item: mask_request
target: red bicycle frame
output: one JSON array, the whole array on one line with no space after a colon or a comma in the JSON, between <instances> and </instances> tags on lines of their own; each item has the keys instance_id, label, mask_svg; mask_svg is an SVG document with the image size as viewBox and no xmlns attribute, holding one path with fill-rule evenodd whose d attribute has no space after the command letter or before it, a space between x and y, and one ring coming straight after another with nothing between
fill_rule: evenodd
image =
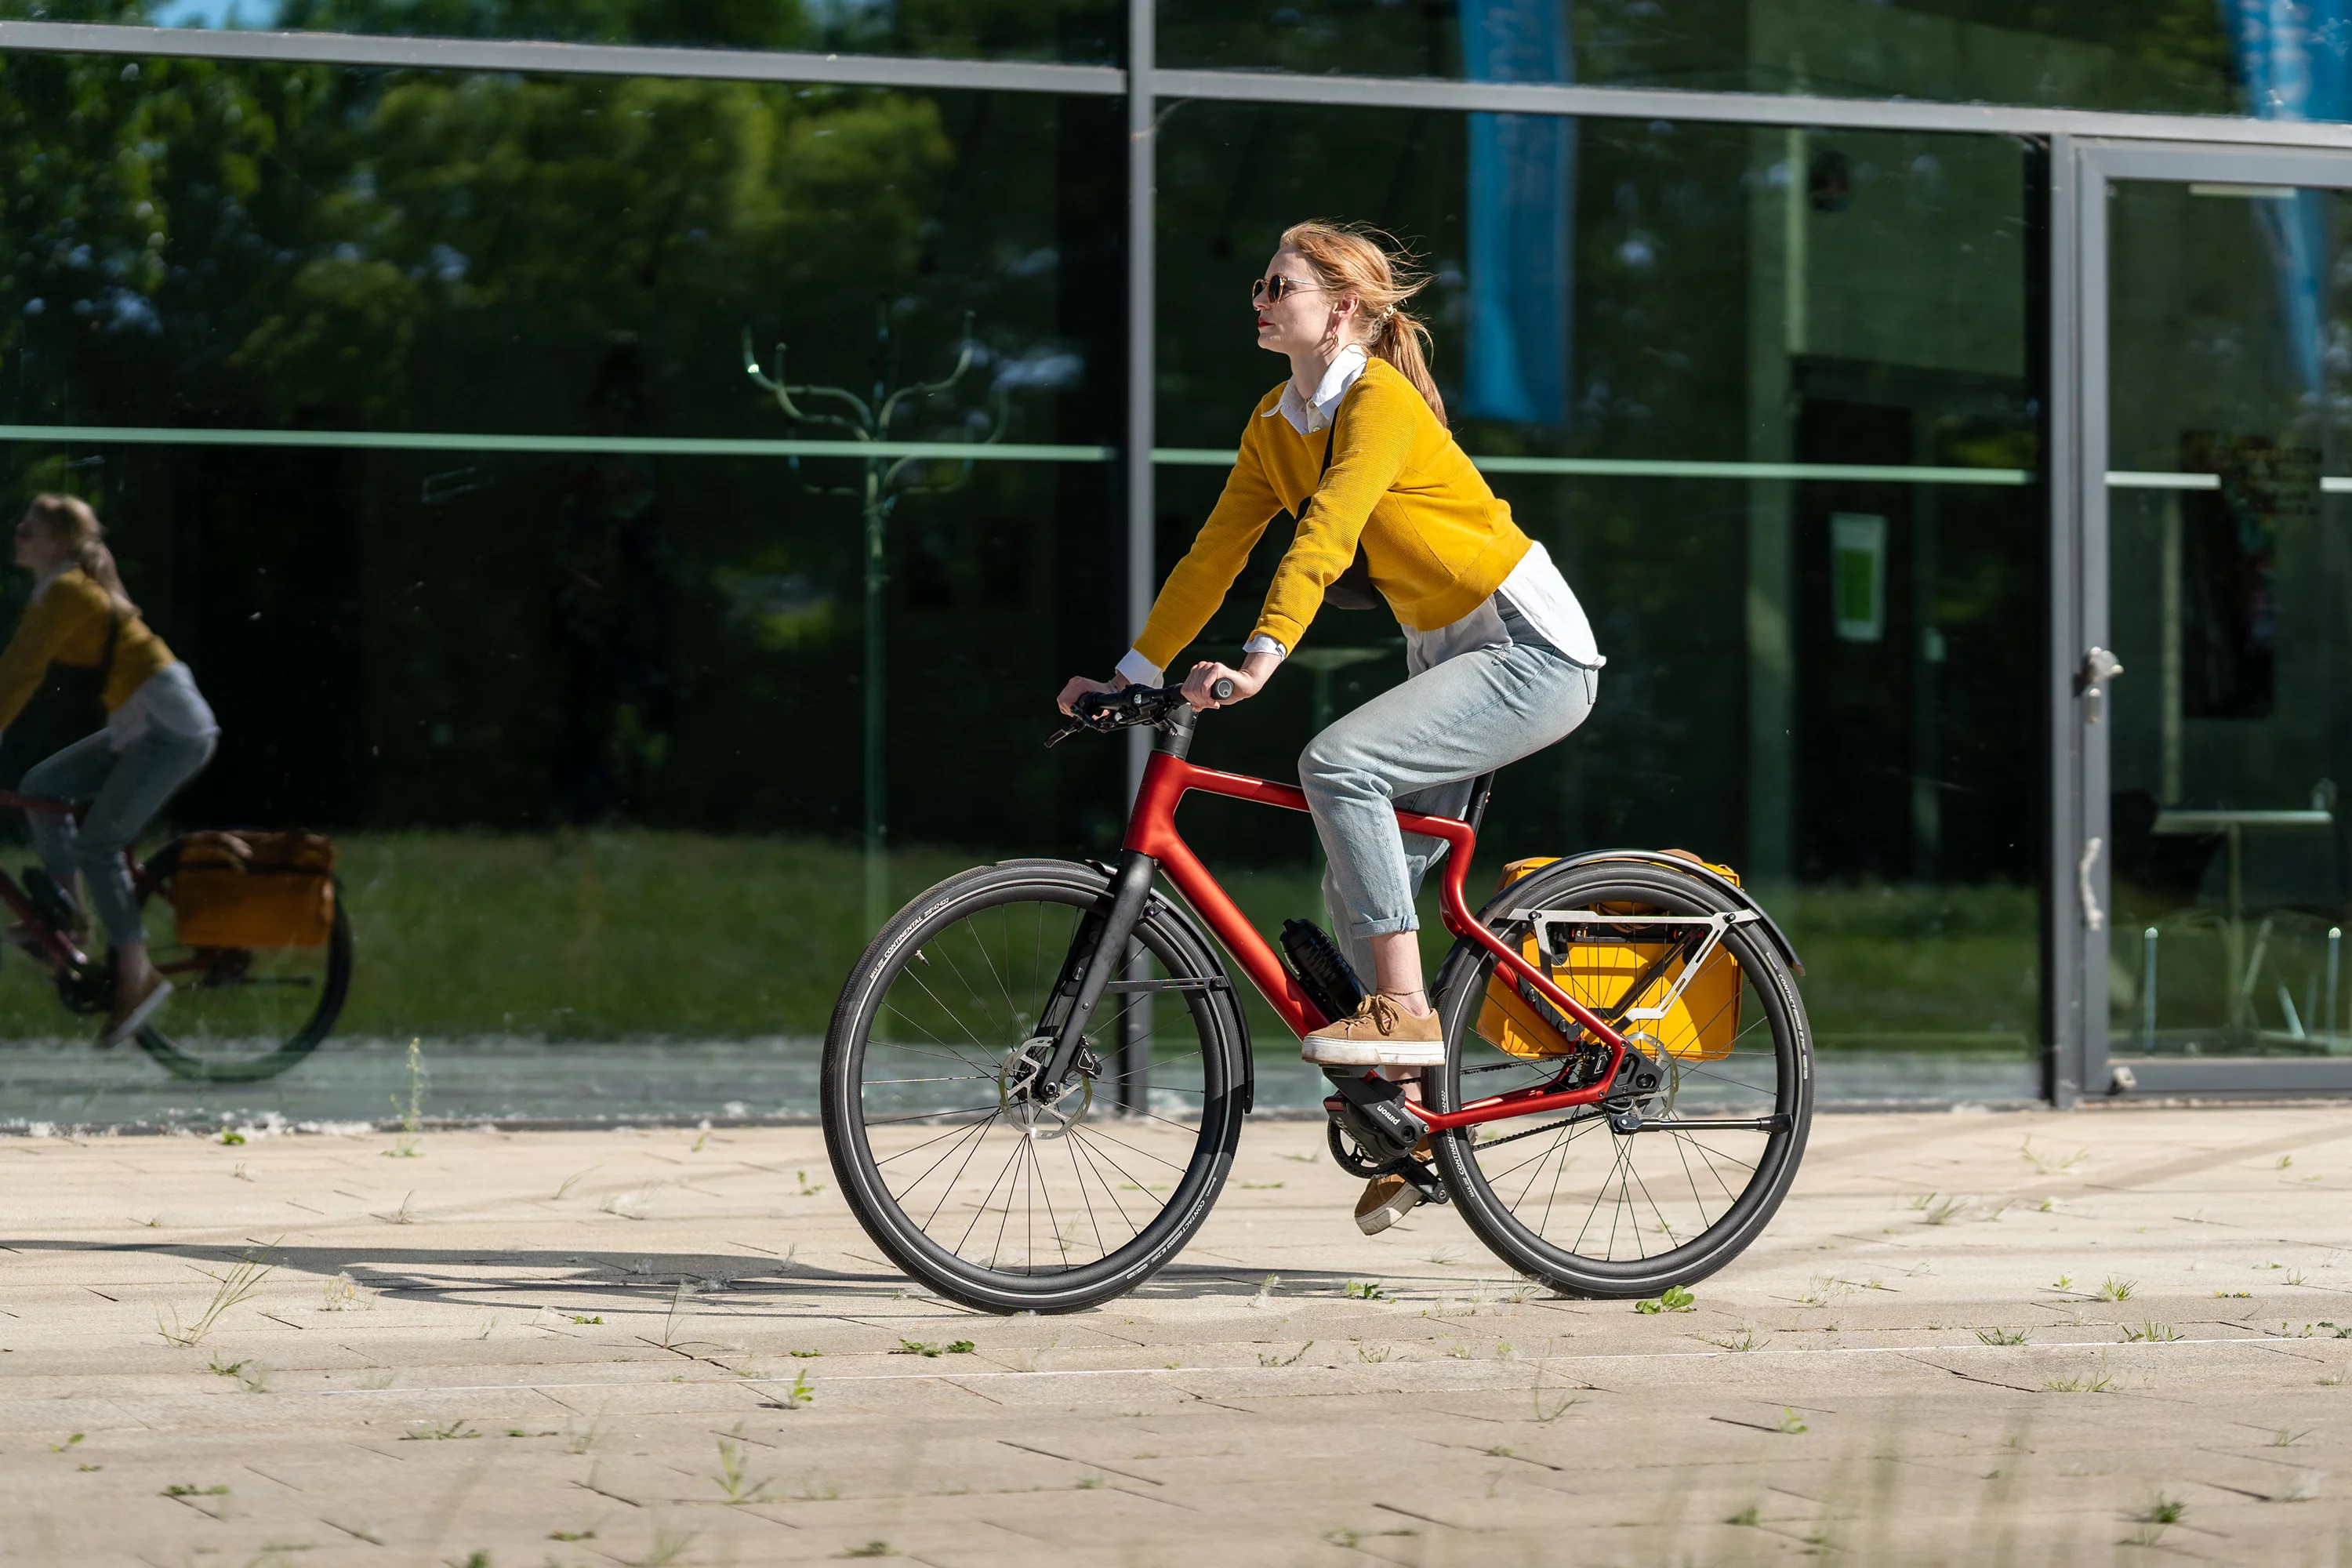
<instances>
[{"instance_id":1,"label":"red bicycle frame","mask_svg":"<svg viewBox=\"0 0 2352 1568\"><path fill-rule=\"evenodd\" d=\"M64 932L52 927L12 877L0 869L0 900L37 940L40 947L49 957L69 970L78 970L89 963L89 956L77 948ZM0 791L0 809L79 817L86 813L88 807L55 798ZM135 888L142 896L152 889L147 870L126 847L123 858L131 873ZM164 973L177 973L202 967L200 963L185 960L156 966Z\"/></svg>"},{"instance_id":2,"label":"red bicycle frame","mask_svg":"<svg viewBox=\"0 0 2352 1568\"><path fill-rule=\"evenodd\" d=\"M1287 1025L1299 1036L1329 1022L1179 834L1173 816L1184 795L1195 791L1302 812L1309 807L1298 787L1196 766L1170 748L1155 750L1147 764L1122 848L1154 859ZM1610 1060L1595 1080L1577 1089L1538 1085L1469 1102L1453 1112L1440 1112L1409 1100L1406 1107L1429 1128L1440 1131L1598 1102L1614 1081L1626 1046L1621 1034L1558 987L1543 971L1485 928L1467 907L1463 892L1476 835L1470 822L1399 810L1395 814L1402 829L1440 838L1449 846L1441 880L1444 925L1450 931L1483 945L1510 973L1611 1049Z\"/></svg>"}]
</instances>

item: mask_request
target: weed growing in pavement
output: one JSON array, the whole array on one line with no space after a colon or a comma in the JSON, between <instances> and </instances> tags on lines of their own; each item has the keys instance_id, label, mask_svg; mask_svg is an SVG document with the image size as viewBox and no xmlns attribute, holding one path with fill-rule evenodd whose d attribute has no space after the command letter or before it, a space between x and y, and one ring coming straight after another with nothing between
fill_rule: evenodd
<instances>
[{"instance_id":1,"label":"weed growing in pavement","mask_svg":"<svg viewBox=\"0 0 2352 1568\"><path fill-rule=\"evenodd\" d=\"M1784 1406L1781 1419L1773 1430L1782 1434L1792 1435L1802 1434L1809 1430L1809 1424L1797 1415L1793 1407Z\"/></svg>"},{"instance_id":2,"label":"weed growing in pavement","mask_svg":"<svg viewBox=\"0 0 2352 1568\"><path fill-rule=\"evenodd\" d=\"M2039 1173L2054 1174L2068 1173L2084 1164L2089 1159L2088 1151L2079 1151L2071 1155L2060 1156L2032 1150L2030 1136L2021 1145L2021 1157L2032 1165Z\"/></svg>"},{"instance_id":3,"label":"weed growing in pavement","mask_svg":"<svg viewBox=\"0 0 2352 1568\"><path fill-rule=\"evenodd\" d=\"M805 1373L796 1373L793 1383L783 1386L775 1394L771 1402L774 1407L789 1410L802 1408L814 1398L814 1391Z\"/></svg>"},{"instance_id":4,"label":"weed growing in pavement","mask_svg":"<svg viewBox=\"0 0 2352 1568\"><path fill-rule=\"evenodd\" d=\"M846 1549L841 1555L851 1559L888 1557L897 1555L897 1550L885 1540L873 1540L863 1544ZM1081 1488L1098 1487L1102 1484L1099 1476L1082 1480L1078 1483Z\"/></svg>"},{"instance_id":5,"label":"weed growing in pavement","mask_svg":"<svg viewBox=\"0 0 2352 1568\"><path fill-rule=\"evenodd\" d=\"M2048 1288L2054 1290L2063 1291L2070 1291L2074 1284L2070 1274L2062 1273Z\"/></svg>"},{"instance_id":6,"label":"weed growing in pavement","mask_svg":"<svg viewBox=\"0 0 2352 1568\"><path fill-rule=\"evenodd\" d=\"M565 1178L559 1185L553 1195L553 1200L562 1200L573 1185L597 1167L593 1165Z\"/></svg>"},{"instance_id":7,"label":"weed growing in pavement","mask_svg":"<svg viewBox=\"0 0 2352 1568\"><path fill-rule=\"evenodd\" d=\"M548 1534L548 1539L567 1542L595 1539L597 1533L593 1527L578 1531L551 1531Z\"/></svg>"},{"instance_id":8,"label":"weed growing in pavement","mask_svg":"<svg viewBox=\"0 0 2352 1568\"><path fill-rule=\"evenodd\" d=\"M767 1492L770 1482L750 1479L739 1425L732 1436L717 1439L719 1473L712 1478L730 1505L740 1505L768 1500Z\"/></svg>"},{"instance_id":9,"label":"weed growing in pavement","mask_svg":"<svg viewBox=\"0 0 2352 1568\"><path fill-rule=\"evenodd\" d=\"M1276 1274L1268 1274L1262 1280L1256 1291L1248 1303L1251 1308L1264 1310L1271 1304L1275 1292L1280 1282L1280 1277Z\"/></svg>"},{"instance_id":10,"label":"weed growing in pavement","mask_svg":"<svg viewBox=\"0 0 2352 1568\"><path fill-rule=\"evenodd\" d=\"M1915 1202L1913 1206L1921 1212L1923 1223L1931 1226L1943 1226L1966 1216L1972 1207L1970 1200L1956 1196L1940 1196L1931 1192L1925 1199Z\"/></svg>"},{"instance_id":11,"label":"weed growing in pavement","mask_svg":"<svg viewBox=\"0 0 2352 1568\"><path fill-rule=\"evenodd\" d=\"M77 1432L73 1434L63 1443L53 1443L48 1445L49 1452L61 1453L68 1451L76 1446L85 1441L86 1434Z\"/></svg>"},{"instance_id":12,"label":"weed growing in pavement","mask_svg":"<svg viewBox=\"0 0 2352 1568\"><path fill-rule=\"evenodd\" d=\"M323 1300L320 1311L343 1311L369 1309L373 1305L373 1297L362 1289L348 1272L339 1272L322 1285Z\"/></svg>"},{"instance_id":13,"label":"weed growing in pavement","mask_svg":"<svg viewBox=\"0 0 2352 1568\"><path fill-rule=\"evenodd\" d=\"M972 1341L960 1340L944 1343L921 1342L902 1338L898 1347L887 1353L894 1354L909 1354L930 1358L936 1358L945 1354L959 1354L974 1353L976 1346Z\"/></svg>"},{"instance_id":14,"label":"weed growing in pavement","mask_svg":"<svg viewBox=\"0 0 2352 1568\"><path fill-rule=\"evenodd\" d=\"M224 1484L218 1484L208 1487L199 1487L193 1484L183 1483L168 1485L160 1494L168 1498L205 1497L228 1495L229 1488Z\"/></svg>"},{"instance_id":15,"label":"weed growing in pavement","mask_svg":"<svg viewBox=\"0 0 2352 1568\"><path fill-rule=\"evenodd\" d=\"M599 1211L627 1220L640 1221L646 1218L641 1207L651 1194L643 1189L609 1195L599 1204Z\"/></svg>"},{"instance_id":16,"label":"weed growing in pavement","mask_svg":"<svg viewBox=\"0 0 2352 1568\"><path fill-rule=\"evenodd\" d=\"M183 1324L176 1309L172 1309L172 1320L168 1327L159 1314L157 1330L169 1344L184 1348L194 1347L214 1329L226 1313L255 1294L276 1266L262 1263L275 1245L247 1252L223 1275L205 1271L218 1286L210 1301L193 1321Z\"/></svg>"},{"instance_id":17,"label":"weed growing in pavement","mask_svg":"<svg viewBox=\"0 0 2352 1568\"><path fill-rule=\"evenodd\" d=\"M1244 1190L1281 1190L1286 1184L1283 1182L1244 1182L1238 1184Z\"/></svg>"},{"instance_id":18,"label":"weed growing in pavement","mask_svg":"<svg viewBox=\"0 0 2352 1568\"><path fill-rule=\"evenodd\" d=\"M1302 1344L1298 1350L1286 1358L1276 1353L1260 1352L1257 1357L1260 1365L1265 1367L1287 1367L1295 1364L1301 1360L1316 1342L1310 1340Z\"/></svg>"},{"instance_id":19,"label":"weed growing in pavement","mask_svg":"<svg viewBox=\"0 0 2352 1568\"><path fill-rule=\"evenodd\" d=\"M659 1343L662 1349L677 1352L684 1345L701 1342L686 1342L678 1339L676 1332L685 1302L693 1287L691 1279L681 1276L676 1285Z\"/></svg>"},{"instance_id":20,"label":"weed growing in pavement","mask_svg":"<svg viewBox=\"0 0 2352 1568\"><path fill-rule=\"evenodd\" d=\"M1548 1400L1544 1384L1547 1363L1539 1358L1531 1394L1533 1419L1540 1425L1550 1425L1583 1401L1580 1395L1563 1392Z\"/></svg>"},{"instance_id":21,"label":"weed growing in pavement","mask_svg":"<svg viewBox=\"0 0 2352 1568\"><path fill-rule=\"evenodd\" d=\"M2096 1299L2119 1302L2129 1299L2136 1289L2137 1281L2118 1279L2109 1275L2095 1292Z\"/></svg>"},{"instance_id":22,"label":"weed growing in pavement","mask_svg":"<svg viewBox=\"0 0 2352 1568\"><path fill-rule=\"evenodd\" d=\"M2042 1384L2045 1390L2062 1393L2104 1393L2109 1388L2113 1374L2106 1370L2103 1352L2098 1371L2061 1379L2047 1380Z\"/></svg>"},{"instance_id":23,"label":"weed growing in pavement","mask_svg":"<svg viewBox=\"0 0 2352 1568\"><path fill-rule=\"evenodd\" d=\"M2331 1373L2321 1376L2315 1380L2318 1384L2324 1386L2341 1386L2352 1381L2352 1363L2336 1369Z\"/></svg>"},{"instance_id":24,"label":"weed growing in pavement","mask_svg":"<svg viewBox=\"0 0 2352 1568\"><path fill-rule=\"evenodd\" d=\"M1459 1250L1450 1246L1437 1247L1425 1257L1425 1261L1434 1266L1446 1267L1459 1260L1460 1255Z\"/></svg>"},{"instance_id":25,"label":"weed growing in pavement","mask_svg":"<svg viewBox=\"0 0 2352 1568\"><path fill-rule=\"evenodd\" d=\"M2215 1299L2228 1300L2238 1299L2251 1299L2251 1292L2244 1290L2229 1291L2218 1289L2212 1293Z\"/></svg>"},{"instance_id":26,"label":"weed growing in pavement","mask_svg":"<svg viewBox=\"0 0 2352 1568\"><path fill-rule=\"evenodd\" d=\"M2168 1342L2179 1339L2181 1335L2173 1325L2155 1321L2150 1320L2137 1326L2126 1325L2124 1331L2126 1342Z\"/></svg>"},{"instance_id":27,"label":"weed growing in pavement","mask_svg":"<svg viewBox=\"0 0 2352 1568\"><path fill-rule=\"evenodd\" d=\"M1757 1503L1751 1502L1722 1521L1728 1525L1751 1527L1758 1524L1760 1517L1760 1506Z\"/></svg>"},{"instance_id":28,"label":"weed growing in pavement","mask_svg":"<svg viewBox=\"0 0 2352 1568\"><path fill-rule=\"evenodd\" d=\"M813 1196L822 1194L825 1189L824 1183L811 1184L804 1170L795 1173L799 1184L799 1196Z\"/></svg>"},{"instance_id":29,"label":"weed growing in pavement","mask_svg":"<svg viewBox=\"0 0 2352 1568\"><path fill-rule=\"evenodd\" d=\"M2281 1156L2275 1168L2280 1169L2291 1168L2294 1163L2292 1154L2286 1154Z\"/></svg>"},{"instance_id":30,"label":"weed growing in pavement","mask_svg":"<svg viewBox=\"0 0 2352 1568\"><path fill-rule=\"evenodd\" d=\"M2302 1286L2306 1283L2303 1271L2297 1268L2287 1272L2282 1283L2291 1286Z\"/></svg>"},{"instance_id":31,"label":"weed growing in pavement","mask_svg":"<svg viewBox=\"0 0 2352 1568\"><path fill-rule=\"evenodd\" d=\"M2313 1429L2295 1430L2284 1428L2274 1432L2269 1447L2289 1447L2295 1446L2312 1435Z\"/></svg>"},{"instance_id":32,"label":"weed growing in pavement","mask_svg":"<svg viewBox=\"0 0 2352 1568\"><path fill-rule=\"evenodd\" d=\"M2160 1525L2168 1525L2179 1522L2184 1516L2188 1506L2185 1500L2170 1497L2159 1490L2147 1506L2133 1517L2139 1522Z\"/></svg>"},{"instance_id":33,"label":"weed growing in pavement","mask_svg":"<svg viewBox=\"0 0 2352 1568\"><path fill-rule=\"evenodd\" d=\"M2012 1346L2025 1343L2028 1339L2028 1331L2022 1329L2012 1330L2001 1327L1974 1331L1980 1343L1990 1346Z\"/></svg>"},{"instance_id":34,"label":"weed growing in pavement","mask_svg":"<svg viewBox=\"0 0 2352 1568\"><path fill-rule=\"evenodd\" d=\"M1633 1307L1637 1313L1652 1315L1669 1312L1687 1312L1695 1310L1695 1294L1686 1289L1677 1286L1669 1288L1658 1299L1637 1301Z\"/></svg>"},{"instance_id":35,"label":"weed growing in pavement","mask_svg":"<svg viewBox=\"0 0 2352 1568\"><path fill-rule=\"evenodd\" d=\"M392 1214L376 1215L394 1225L408 1225L416 1223L416 1217L411 1211L410 1205L415 1194L412 1190L404 1195L403 1203Z\"/></svg>"},{"instance_id":36,"label":"weed growing in pavement","mask_svg":"<svg viewBox=\"0 0 2352 1568\"><path fill-rule=\"evenodd\" d=\"M1379 1345L1365 1344L1360 1342L1357 1347L1357 1358L1360 1363L1384 1363L1393 1359L1395 1352L1393 1346L1384 1344Z\"/></svg>"},{"instance_id":37,"label":"weed growing in pavement","mask_svg":"<svg viewBox=\"0 0 2352 1568\"><path fill-rule=\"evenodd\" d=\"M824 1353L821 1349L788 1350L787 1354L795 1359L814 1359L823 1357Z\"/></svg>"},{"instance_id":38,"label":"weed growing in pavement","mask_svg":"<svg viewBox=\"0 0 2352 1568\"><path fill-rule=\"evenodd\" d=\"M1814 1278L1797 1300L1801 1305L1825 1307L1839 1297L1854 1293L1859 1288L1850 1282L1830 1275Z\"/></svg>"},{"instance_id":39,"label":"weed growing in pavement","mask_svg":"<svg viewBox=\"0 0 2352 1568\"><path fill-rule=\"evenodd\" d=\"M1759 1349L1762 1342L1752 1327L1743 1326L1738 1338L1716 1338L1702 1336L1703 1342L1730 1352L1751 1352Z\"/></svg>"},{"instance_id":40,"label":"weed growing in pavement","mask_svg":"<svg viewBox=\"0 0 2352 1568\"><path fill-rule=\"evenodd\" d=\"M664 1568L682 1558L698 1537L698 1531L672 1530L656 1525L646 1555L633 1562L630 1568Z\"/></svg>"},{"instance_id":41,"label":"weed growing in pavement","mask_svg":"<svg viewBox=\"0 0 2352 1568\"><path fill-rule=\"evenodd\" d=\"M1058 1348L1058 1335L1019 1353L1016 1362L1017 1370L1026 1373L1034 1373L1045 1370L1050 1354Z\"/></svg>"},{"instance_id":42,"label":"weed growing in pavement","mask_svg":"<svg viewBox=\"0 0 2352 1568\"><path fill-rule=\"evenodd\" d=\"M467 1422L461 1418L453 1421L423 1423L415 1430L404 1435L400 1440L431 1441L480 1438L482 1433L470 1429Z\"/></svg>"},{"instance_id":43,"label":"weed growing in pavement","mask_svg":"<svg viewBox=\"0 0 2352 1568\"><path fill-rule=\"evenodd\" d=\"M1349 1279L1346 1287L1346 1296L1350 1299L1378 1301L1391 1299L1387 1289L1378 1282Z\"/></svg>"},{"instance_id":44,"label":"weed growing in pavement","mask_svg":"<svg viewBox=\"0 0 2352 1568\"><path fill-rule=\"evenodd\" d=\"M404 1110L397 1096L392 1097L391 1103L401 1120L401 1129L393 1147L383 1152L385 1157L406 1159L421 1157L420 1134L424 1078L420 1039L412 1038L406 1051L406 1068L408 1081L408 1103Z\"/></svg>"}]
</instances>

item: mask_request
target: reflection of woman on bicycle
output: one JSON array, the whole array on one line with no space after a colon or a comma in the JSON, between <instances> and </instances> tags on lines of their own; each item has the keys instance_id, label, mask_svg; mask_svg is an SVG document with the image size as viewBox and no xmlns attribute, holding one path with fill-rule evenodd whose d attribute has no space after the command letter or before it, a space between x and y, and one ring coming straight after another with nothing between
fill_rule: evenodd
<instances>
[{"instance_id":1,"label":"reflection of woman on bicycle","mask_svg":"<svg viewBox=\"0 0 2352 1568\"><path fill-rule=\"evenodd\" d=\"M36 575L35 593L15 634L0 655L0 729L15 721L53 667L95 678L107 727L44 760L25 774L22 792L90 805L81 821L56 813L29 813L37 852L49 875L69 892L77 870L112 946L114 1005L103 1044L115 1044L142 1027L173 988L151 963L125 851L171 795L210 761L219 728L188 670L144 623L124 587L95 513L79 498L45 493L35 498L15 531L15 563Z\"/></svg>"},{"instance_id":2,"label":"reflection of woman on bicycle","mask_svg":"<svg viewBox=\"0 0 2352 1568\"><path fill-rule=\"evenodd\" d=\"M1264 279L1252 285L1260 345L1290 358L1292 376L1260 400L1223 494L1193 544L1162 586L1144 630L1108 685L1074 678L1058 698L1065 712L1083 694L1161 681L1165 664L1201 634L1277 511L1299 519L1238 668L1197 662L1183 683L1194 709L1213 708L1212 684L1230 679L1237 702L1259 692L1344 576L1368 577L1404 627L1410 679L1339 720L1307 744L1298 770L1328 862L1323 894L1344 952L1375 986L1357 1014L1308 1034L1303 1054L1309 1062L1414 1069L1444 1063L1444 1039L1423 987L1413 896L1443 843L1400 831L1394 807L1456 816L1466 808L1470 780L1561 740L1591 712L1601 664L1586 616L1543 547L1528 539L1452 437L1422 350L1427 328L1402 307L1426 280L1401 273L1385 249L1362 231L1311 221L1286 229ZM1376 1179L1358 1208L1359 1224L1378 1231L1418 1200L1416 1188L1393 1174Z\"/></svg>"}]
</instances>

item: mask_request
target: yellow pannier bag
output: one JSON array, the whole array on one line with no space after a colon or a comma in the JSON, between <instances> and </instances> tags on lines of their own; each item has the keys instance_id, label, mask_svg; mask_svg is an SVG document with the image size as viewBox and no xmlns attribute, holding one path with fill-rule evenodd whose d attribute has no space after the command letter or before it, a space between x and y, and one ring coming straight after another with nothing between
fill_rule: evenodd
<instances>
[{"instance_id":1,"label":"yellow pannier bag","mask_svg":"<svg viewBox=\"0 0 2352 1568\"><path fill-rule=\"evenodd\" d=\"M1522 942L1522 954L1566 994L1599 1012L1624 1006L1659 1006L1681 978L1685 963L1671 962L1652 980L1645 995L1637 1002L1625 996L1628 988L1669 950L1665 942L1571 943L1565 967L1550 963L1532 930ZM1656 1037L1670 1056L1685 1060L1713 1061L1729 1054L1738 1037L1742 981L1736 958L1720 943L1706 955L1700 971L1661 1018L1632 1022L1627 1030ZM1529 985L1500 971L1490 981L1476 1032L1507 1054L1528 1058L1565 1055L1572 1046L1550 1019L1576 1027ZM1514 861L1504 867L1497 891L1559 859L1544 856ZM1667 851L1719 873L1737 887L1740 878L1728 867L1706 863L1686 851ZM1627 915L1656 913L1645 905L1601 905L1600 912Z\"/></svg>"},{"instance_id":2,"label":"yellow pannier bag","mask_svg":"<svg viewBox=\"0 0 2352 1568\"><path fill-rule=\"evenodd\" d=\"M274 832L201 832L186 837L167 893L177 921L178 940L185 946L209 948L303 948L325 945L331 935L335 910L334 850L327 837L299 830Z\"/></svg>"}]
</instances>

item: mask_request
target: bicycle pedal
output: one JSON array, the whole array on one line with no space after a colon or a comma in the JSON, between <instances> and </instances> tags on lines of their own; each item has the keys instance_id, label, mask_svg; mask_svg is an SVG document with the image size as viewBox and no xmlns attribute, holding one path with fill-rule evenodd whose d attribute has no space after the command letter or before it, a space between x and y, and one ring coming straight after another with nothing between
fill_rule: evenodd
<instances>
[{"instance_id":1,"label":"bicycle pedal","mask_svg":"<svg viewBox=\"0 0 2352 1568\"><path fill-rule=\"evenodd\" d=\"M1416 1159L1409 1158L1397 1167L1397 1173L1420 1192L1424 1203L1442 1205L1450 1203L1450 1194L1432 1163Z\"/></svg>"}]
</instances>

